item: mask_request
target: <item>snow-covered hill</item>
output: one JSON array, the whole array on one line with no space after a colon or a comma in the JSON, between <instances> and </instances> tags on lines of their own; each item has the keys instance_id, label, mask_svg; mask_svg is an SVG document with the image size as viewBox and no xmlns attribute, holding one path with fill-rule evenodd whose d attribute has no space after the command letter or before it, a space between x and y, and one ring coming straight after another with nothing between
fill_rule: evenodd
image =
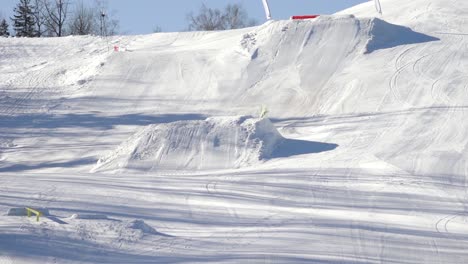
<instances>
[{"instance_id":1,"label":"snow-covered hill","mask_svg":"<svg viewBox=\"0 0 468 264\"><path fill-rule=\"evenodd\" d=\"M415 0L411 1L399 0L380 0L383 10L383 14L379 17L391 23L409 26L415 30L427 33L440 34L463 34L468 25L468 21L466 18L466 2L459 0L448 1L436 0ZM361 17L371 17L376 16L372 2L367 2L340 12L337 14L352 14Z\"/></svg>"},{"instance_id":2,"label":"snow-covered hill","mask_svg":"<svg viewBox=\"0 0 468 264\"><path fill-rule=\"evenodd\" d=\"M57 39L0 39L0 210L18 207L48 208L51 215L37 223L24 217L0 216L0 263L155 263L244 263L464 263L468 256L468 214L467 203L468 145L466 113L468 98L468 57L467 22L468 2L435 0L382 0L383 16L377 15L371 1L333 15L305 21L272 21L257 27L221 32L189 32L117 37L106 39L91 37L69 37ZM269 111L266 119L246 119L238 116L258 116L263 104ZM113 52L116 45L123 52Z\"/></svg>"}]
</instances>

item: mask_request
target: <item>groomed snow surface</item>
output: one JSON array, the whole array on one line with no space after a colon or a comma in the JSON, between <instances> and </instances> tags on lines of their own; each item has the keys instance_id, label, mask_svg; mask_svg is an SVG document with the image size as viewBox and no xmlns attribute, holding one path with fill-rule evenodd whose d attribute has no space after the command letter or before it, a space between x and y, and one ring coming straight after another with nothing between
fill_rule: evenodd
<instances>
[{"instance_id":1,"label":"groomed snow surface","mask_svg":"<svg viewBox=\"0 0 468 264\"><path fill-rule=\"evenodd\" d=\"M460 0L381 0L383 16L376 14L372 1L330 16L301 21L270 21L260 26L233 31L168 33L107 38L73 37L42 39L0 38L0 212L0 264L23 263L421 263L466 263L468 259L468 121L468 52L468 2ZM45 211L40 220L25 216L26 207ZM269 113L264 117L259 109L265 105ZM113 46L119 46L122 52L113 52Z\"/></svg>"}]
</instances>

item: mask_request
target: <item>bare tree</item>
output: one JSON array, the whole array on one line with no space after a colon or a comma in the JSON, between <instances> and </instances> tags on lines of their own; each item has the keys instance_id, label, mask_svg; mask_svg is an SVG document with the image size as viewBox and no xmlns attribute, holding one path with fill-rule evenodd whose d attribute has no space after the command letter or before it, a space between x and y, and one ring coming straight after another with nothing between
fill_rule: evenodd
<instances>
[{"instance_id":1,"label":"bare tree","mask_svg":"<svg viewBox=\"0 0 468 264\"><path fill-rule=\"evenodd\" d=\"M253 26L257 23L256 22L255 20L249 18L247 12L243 7L241 4L230 4L225 7L224 18L223 16L224 25L224 29L235 29Z\"/></svg>"},{"instance_id":2,"label":"bare tree","mask_svg":"<svg viewBox=\"0 0 468 264\"><path fill-rule=\"evenodd\" d=\"M189 21L189 30L205 30L209 31L216 30L224 30L223 15L219 9L215 9L209 8L203 3L198 14L194 16L193 12L189 13L187 17Z\"/></svg>"},{"instance_id":3,"label":"bare tree","mask_svg":"<svg viewBox=\"0 0 468 264\"><path fill-rule=\"evenodd\" d=\"M44 10L44 4L42 0L33 0L34 7L33 9L33 13L35 20L37 33L36 33L38 37L41 37L47 30L45 25Z\"/></svg>"},{"instance_id":4,"label":"bare tree","mask_svg":"<svg viewBox=\"0 0 468 264\"><path fill-rule=\"evenodd\" d=\"M69 30L70 34L75 35L88 35L96 33L97 24L96 17L95 13L93 9L84 5L83 1L80 1L76 6L71 18L69 26Z\"/></svg>"},{"instance_id":5,"label":"bare tree","mask_svg":"<svg viewBox=\"0 0 468 264\"><path fill-rule=\"evenodd\" d=\"M162 28L159 26L155 26L153 29L153 33L158 33L163 32Z\"/></svg>"},{"instance_id":6,"label":"bare tree","mask_svg":"<svg viewBox=\"0 0 468 264\"><path fill-rule=\"evenodd\" d=\"M115 18L114 13L108 11L108 5L107 1L103 0L96 0L92 5L87 5L81 0L76 5L71 14L70 18L68 22L68 29L70 34L77 35L88 35L93 34L97 35L108 36L117 34L119 26L119 20Z\"/></svg>"},{"instance_id":7,"label":"bare tree","mask_svg":"<svg viewBox=\"0 0 468 264\"><path fill-rule=\"evenodd\" d=\"M68 14L69 0L42 0L44 11L45 24L49 30L59 37L63 36L66 22Z\"/></svg>"},{"instance_id":8,"label":"bare tree","mask_svg":"<svg viewBox=\"0 0 468 264\"><path fill-rule=\"evenodd\" d=\"M189 30L204 30L208 31L217 30L236 29L254 25L257 23L248 17L247 13L241 4L230 4L225 7L224 11L217 9L208 8L203 4L200 9L198 14L189 13L187 16L189 23Z\"/></svg>"},{"instance_id":9,"label":"bare tree","mask_svg":"<svg viewBox=\"0 0 468 264\"><path fill-rule=\"evenodd\" d=\"M108 4L106 0L104 0L100 1L96 0L96 5L95 10L99 13L96 13L99 23L96 25L99 25L99 30L96 30L96 34L97 32L103 36L110 36L115 35L118 33L119 25L119 20L115 18L115 13L113 12L109 12Z\"/></svg>"}]
</instances>

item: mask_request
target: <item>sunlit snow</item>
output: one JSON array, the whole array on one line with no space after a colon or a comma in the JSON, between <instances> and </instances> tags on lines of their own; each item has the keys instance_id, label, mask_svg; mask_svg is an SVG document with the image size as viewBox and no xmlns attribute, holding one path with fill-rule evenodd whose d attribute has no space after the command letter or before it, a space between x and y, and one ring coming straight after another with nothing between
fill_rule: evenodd
<instances>
[{"instance_id":1,"label":"sunlit snow","mask_svg":"<svg viewBox=\"0 0 468 264\"><path fill-rule=\"evenodd\" d=\"M189 32L103 38L89 36L39 39L0 38L0 213L0 264L23 263L463 263L468 261L468 123L467 119L468 85L468 2L460 0L381 0L382 16L371 1L333 15L310 20L288 21L269 21L257 27L217 32ZM26 207L41 208L49 213L39 219L23 215ZM261 117L262 105L269 112Z\"/></svg>"}]
</instances>

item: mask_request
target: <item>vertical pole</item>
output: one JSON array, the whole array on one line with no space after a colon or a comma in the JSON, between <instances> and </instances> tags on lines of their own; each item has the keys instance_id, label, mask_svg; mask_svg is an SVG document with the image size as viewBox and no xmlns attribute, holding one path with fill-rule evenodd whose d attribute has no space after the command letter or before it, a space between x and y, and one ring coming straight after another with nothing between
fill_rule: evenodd
<instances>
[{"instance_id":1,"label":"vertical pole","mask_svg":"<svg viewBox=\"0 0 468 264\"><path fill-rule=\"evenodd\" d=\"M105 31L104 33L105 29L105 18L106 14L105 14L104 10L101 10L100 29L101 36L104 37Z\"/></svg>"},{"instance_id":2,"label":"vertical pole","mask_svg":"<svg viewBox=\"0 0 468 264\"><path fill-rule=\"evenodd\" d=\"M262 0L263 2L263 4L267 20L270 20L271 18L271 14L269 6L267 0Z\"/></svg>"},{"instance_id":3,"label":"vertical pole","mask_svg":"<svg viewBox=\"0 0 468 264\"><path fill-rule=\"evenodd\" d=\"M382 11L380 2L379 0L375 0L375 7L377 11L380 15L382 15Z\"/></svg>"}]
</instances>

